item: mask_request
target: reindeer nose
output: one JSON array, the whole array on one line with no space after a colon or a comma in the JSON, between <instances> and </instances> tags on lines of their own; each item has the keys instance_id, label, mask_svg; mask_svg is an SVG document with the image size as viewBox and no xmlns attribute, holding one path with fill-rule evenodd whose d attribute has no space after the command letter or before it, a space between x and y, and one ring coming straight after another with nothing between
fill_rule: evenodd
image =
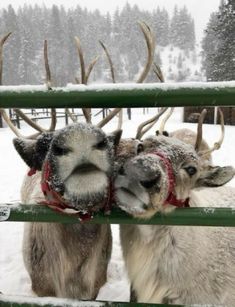
<instances>
[{"instance_id":1,"label":"reindeer nose","mask_svg":"<svg viewBox=\"0 0 235 307\"><path fill-rule=\"evenodd\" d=\"M144 188L149 189L153 187L159 183L161 178L161 174L159 172L156 177L153 179L152 180L140 181L140 183Z\"/></svg>"}]
</instances>

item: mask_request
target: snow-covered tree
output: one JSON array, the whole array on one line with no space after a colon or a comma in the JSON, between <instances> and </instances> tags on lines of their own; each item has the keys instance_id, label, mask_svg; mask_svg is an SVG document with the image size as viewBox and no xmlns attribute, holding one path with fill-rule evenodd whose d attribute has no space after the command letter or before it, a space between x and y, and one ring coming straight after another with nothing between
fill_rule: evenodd
<instances>
[{"instance_id":1,"label":"snow-covered tree","mask_svg":"<svg viewBox=\"0 0 235 307\"><path fill-rule=\"evenodd\" d=\"M214 80L214 81L229 80L235 80L235 5L234 1L230 1L222 1L220 6L218 12L211 14L210 20L208 24L206 29L205 34L202 45L203 49L203 58L204 56L203 66L206 72L206 76L209 81Z\"/></svg>"}]
</instances>

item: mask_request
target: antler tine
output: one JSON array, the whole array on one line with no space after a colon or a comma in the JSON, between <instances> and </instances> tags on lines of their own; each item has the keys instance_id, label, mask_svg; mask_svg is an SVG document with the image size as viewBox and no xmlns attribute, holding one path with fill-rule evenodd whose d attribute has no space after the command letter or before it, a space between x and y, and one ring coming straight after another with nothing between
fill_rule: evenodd
<instances>
[{"instance_id":1,"label":"antler tine","mask_svg":"<svg viewBox=\"0 0 235 307\"><path fill-rule=\"evenodd\" d=\"M13 124L11 120L4 109L0 109L0 112L4 120L9 127L17 137L23 137L23 136L19 131Z\"/></svg>"},{"instance_id":2,"label":"antler tine","mask_svg":"<svg viewBox=\"0 0 235 307\"><path fill-rule=\"evenodd\" d=\"M4 120L9 127L17 137L24 137L19 131L13 124L7 113L4 109L0 109L0 112ZM3 52L3 48L4 44L9 37L12 33L13 32L9 32L9 33L2 37L0 41L0 85L2 85L2 76L3 60L2 56ZM40 131L42 129L38 125L36 130ZM28 136L28 138L32 138L35 136ZM33 122L31 122L31 124L36 124ZM20 116L20 110L18 115ZM23 113L22 110L21 112Z\"/></svg>"},{"instance_id":3,"label":"antler tine","mask_svg":"<svg viewBox=\"0 0 235 307\"><path fill-rule=\"evenodd\" d=\"M213 147L208 150L206 150L198 153L201 155L204 155L210 153L211 153L216 150L219 150L220 149L224 139L225 133L224 116L222 111L218 106L218 110L220 117L221 133L220 139L219 137L219 141L214 143Z\"/></svg>"},{"instance_id":4,"label":"antler tine","mask_svg":"<svg viewBox=\"0 0 235 307\"><path fill-rule=\"evenodd\" d=\"M122 111L124 111L120 108L115 108L106 118L97 125L100 127L102 127L110 121L113 117L119 113L118 124L118 129L121 129L123 120L122 121L123 117ZM99 42L104 51L108 61L110 69L112 80L113 83L116 83L115 73L114 70L114 66L109 52L107 48L103 42L99 40Z\"/></svg>"},{"instance_id":5,"label":"antler tine","mask_svg":"<svg viewBox=\"0 0 235 307\"><path fill-rule=\"evenodd\" d=\"M52 89L51 84L51 73L49 64L48 55L47 40L44 40L44 60L46 75L46 82L48 90L51 90Z\"/></svg>"},{"instance_id":6,"label":"antler tine","mask_svg":"<svg viewBox=\"0 0 235 307\"><path fill-rule=\"evenodd\" d=\"M34 139L42 133L40 132L39 132L35 134L29 135L31 136L26 136L22 135L19 131L14 125L4 109L0 109L0 113L1 113L4 120L8 126L17 137L21 138L30 139Z\"/></svg>"},{"instance_id":7,"label":"antler tine","mask_svg":"<svg viewBox=\"0 0 235 307\"><path fill-rule=\"evenodd\" d=\"M220 149L221 146L223 142L225 133L224 117L222 110L218 106L218 110L220 117L221 133L221 135L219 141L214 143L214 145L212 149L211 150L212 153L214 151Z\"/></svg>"},{"instance_id":8,"label":"antler tine","mask_svg":"<svg viewBox=\"0 0 235 307\"><path fill-rule=\"evenodd\" d=\"M162 83L166 82L165 81L162 71L160 67L160 66L155 63L153 64L154 66L153 70L157 77L160 81Z\"/></svg>"},{"instance_id":9,"label":"antler tine","mask_svg":"<svg viewBox=\"0 0 235 307\"><path fill-rule=\"evenodd\" d=\"M97 127L101 128L105 125L116 115L121 111L121 108L116 108L114 109L102 120L97 124Z\"/></svg>"},{"instance_id":10,"label":"antler tine","mask_svg":"<svg viewBox=\"0 0 235 307\"><path fill-rule=\"evenodd\" d=\"M70 108L65 108L65 112L73 122L77 122L77 121L69 109Z\"/></svg>"},{"instance_id":11,"label":"antler tine","mask_svg":"<svg viewBox=\"0 0 235 307\"><path fill-rule=\"evenodd\" d=\"M147 47L148 54L147 61L141 74L137 81L137 83L141 83L145 80L153 62L155 50L155 41L154 36L150 28L147 24L143 22L139 22L140 27L145 39Z\"/></svg>"},{"instance_id":12,"label":"antler tine","mask_svg":"<svg viewBox=\"0 0 235 307\"><path fill-rule=\"evenodd\" d=\"M28 117L24 112L19 109L13 108L15 109L13 109L16 114L20 117L30 126L36 130L41 133L46 131L46 130L37 124Z\"/></svg>"},{"instance_id":13,"label":"antler tine","mask_svg":"<svg viewBox=\"0 0 235 307\"><path fill-rule=\"evenodd\" d=\"M103 42L99 40L99 42L105 53L106 57L107 57L110 68L112 80L113 83L117 83L116 82L115 76L113 63L110 55L107 48L106 47Z\"/></svg>"},{"instance_id":14,"label":"antler tine","mask_svg":"<svg viewBox=\"0 0 235 307\"><path fill-rule=\"evenodd\" d=\"M202 127L204 120L205 117L207 113L207 110L205 109L204 108L199 117L197 129L197 136L195 144L195 149L198 153L201 145L202 139Z\"/></svg>"},{"instance_id":15,"label":"antler tine","mask_svg":"<svg viewBox=\"0 0 235 307\"><path fill-rule=\"evenodd\" d=\"M75 40L76 44L79 57L81 72L81 82L82 84L86 84L86 78L85 63L83 53L81 46L80 39L76 36L75 35Z\"/></svg>"},{"instance_id":16,"label":"antler tine","mask_svg":"<svg viewBox=\"0 0 235 307\"><path fill-rule=\"evenodd\" d=\"M47 40L45 40L44 43L44 60L46 75L46 82L48 90L52 90L51 72L50 69L48 55L48 47ZM51 122L50 126L49 131L54 131L56 127L57 121L56 113L56 109L54 108L52 108L51 111Z\"/></svg>"},{"instance_id":17,"label":"antler tine","mask_svg":"<svg viewBox=\"0 0 235 307\"><path fill-rule=\"evenodd\" d=\"M75 35L76 46L77 44L77 49L79 57L81 72L81 84L87 85L88 81L88 79L92 70L98 59L98 57L95 58L89 65L87 73L86 73L84 57L83 52L81 46L80 39L76 36ZM89 108L82 108L82 111L86 120L87 123L91 123L91 109Z\"/></svg>"},{"instance_id":18,"label":"antler tine","mask_svg":"<svg viewBox=\"0 0 235 307\"><path fill-rule=\"evenodd\" d=\"M51 112L51 123L49 128L49 132L55 131L56 126L57 122L57 118L56 109L54 108L52 108L50 114Z\"/></svg>"},{"instance_id":19,"label":"antler tine","mask_svg":"<svg viewBox=\"0 0 235 307\"><path fill-rule=\"evenodd\" d=\"M99 56L95 57L95 58L89 65L87 70L85 84L89 83L88 82L89 77L95 65L99 58Z\"/></svg>"},{"instance_id":20,"label":"antler tine","mask_svg":"<svg viewBox=\"0 0 235 307\"><path fill-rule=\"evenodd\" d=\"M2 37L0 41L0 85L2 85L2 80L3 64L3 58L2 60L3 52L3 47L6 41L12 33L13 32L9 32L9 33Z\"/></svg>"},{"instance_id":21,"label":"antler tine","mask_svg":"<svg viewBox=\"0 0 235 307\"><path fill-rule=\"evenodd\" d=\"M91 123L91 109L89 108L82 108L82 111L87 123Z\"/></svg>"},{"instance_id":22,"label":"antler tine","mask_svg":"<svg viewBox=\"0 0 235 307\"><path fill-rule=\"evenodd\" d=\"M152 128L152 127L158 120L162 114L164 114L167 109L168 108L162 108L158 114L153 117L142 123L138 126L136 136L135 138L140 140L144 134ZM145 126L148 126L144 129L146 130L143 130Z\"/></svg>"},{"instance_id":23,"label":"antler tine","mask_svg":"<svg viewBox=\"0 0 235 307\"><path fill-rule=\"evenodd\" d=\"M160 135L162 135L165 128L165 125L169 118L170 118L174 111L174 107L172 107L165 117L163 119L160 125L159 132Z\"/></svg>"}]
</instances>

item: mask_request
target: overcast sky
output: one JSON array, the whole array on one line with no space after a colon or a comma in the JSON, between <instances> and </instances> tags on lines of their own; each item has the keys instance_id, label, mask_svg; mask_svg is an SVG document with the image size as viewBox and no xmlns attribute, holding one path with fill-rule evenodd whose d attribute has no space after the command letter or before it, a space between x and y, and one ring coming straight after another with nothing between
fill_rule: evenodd
<instances>
[{"instance_id":1,"label":"overcast sky","mask_svg":"<svg viewBox=\"0 0 235 307\"><path fill-rule=\"evenodd\" d=\"M133 5L136 4L143 9L152 10L158 6L166 8L171 13L175 5L181 6L186 5L189 11L194 18L196 28L197 38L201 39L203 30L205 27L209 18L210 14L218 8L220 1L221 0L158 0L129 0L129 4ZM122 8L128 0L45 0L46 1L40 0L0 0L0 8L7 7L10 3L15 8L25 3L30 4L38 4L43 3L47 6L50 6L54 4L63 5L68 8L78 5L82 7L86 7L91 10L98 8L101 12L106 12L108 11L112 13L117 7Z\"/></svg>"}]
</instances>

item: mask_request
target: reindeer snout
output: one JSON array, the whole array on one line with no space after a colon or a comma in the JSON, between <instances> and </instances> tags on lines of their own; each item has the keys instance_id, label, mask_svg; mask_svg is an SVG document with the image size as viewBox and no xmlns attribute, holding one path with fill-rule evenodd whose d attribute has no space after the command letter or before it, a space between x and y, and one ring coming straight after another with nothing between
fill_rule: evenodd
<instances>
[{"instance_id":1,"label":"reindeer snout","mask_svg":"<svg viewBox=\"0 0 235 307\"><path fill-rule=\"evenodd\" d=\"M130 161L126 167L126 173L127 173L129 177L133 178L133 180L137 181L145 188L150 188L158 184L161 180L161 172L162 174L161 167L158 157L151 155L153 154L148 154L150 155L138 156L136 157Z\"/></svg>"},{"instance_id":2,"label":"reindeer snout","mask_svg":"<svg viewBox=\"0 0 235 307\"><path fill-rule=\"evenodd\" d=\"M157 173L154 179L142 181L140 181L140 183L144 188L149 189L155 186L159 185L161 178L161 173Z\"/></svg>"}]
</instances>

